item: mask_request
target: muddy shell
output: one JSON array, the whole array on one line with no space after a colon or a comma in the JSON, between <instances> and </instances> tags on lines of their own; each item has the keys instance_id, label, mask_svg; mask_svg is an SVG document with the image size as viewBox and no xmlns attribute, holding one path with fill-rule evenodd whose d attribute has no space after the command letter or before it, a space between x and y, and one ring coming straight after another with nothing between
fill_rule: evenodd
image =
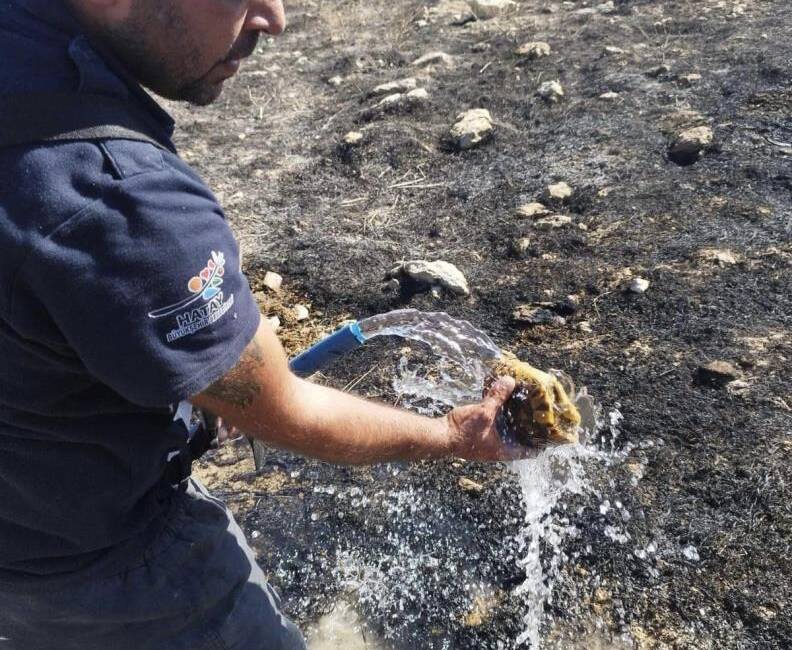
<instances>
[{"instance_id":1,"label":"muddy shell","mask_svg":"<svg viewBox=\"0 0 792 650\"><path fill-rule=\"evenodd\" d=\"M485 383L485 390L493 383L498 376L509 375L515 378L517 385L511 397L504 406L500 423L503 434L526 446L541 449L549 445L574 444L578 442L581 422L581 416L574 404L570 400L564 388L555 376L537 369L509 353L505 353L491 365L492 374Z\"/></svg>"}]
</instances>

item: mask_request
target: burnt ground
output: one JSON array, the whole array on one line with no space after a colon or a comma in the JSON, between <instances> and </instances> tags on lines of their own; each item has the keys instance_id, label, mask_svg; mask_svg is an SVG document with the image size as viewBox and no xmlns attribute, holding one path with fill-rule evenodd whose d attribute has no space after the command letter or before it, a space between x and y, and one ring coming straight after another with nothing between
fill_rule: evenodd
<instances>
[{"instance_id":1,"label":"burnt ground","mask_svg":"<svg viewBox=\"0 0 792 650\"><path fill-rule=\"evenodd\" d=\"M792 78L792 9L787 0L620 0L611 13L580 13L586 2L549 3L523 0L507 15L475 22L454 14L465 3L297 0L288 4L291 26L275 43L266 43L210 109L176 107L181 151L216 190L243 245L247 273L256 289L268 268L285 275L286 298L263 296L264 308L284 314L289 300L311 304L312 319L299 325L286 320L281 334L293 352L350 316L359 318L405 305L402 297L380 292L380 279L399 259L444 259L457 265L471 282L470 298L415 296L409 305L467 318L534 365L561 368L589 388L606 410L618 407L624 417L616 443L624 462L591 470L597 492L571 499L564 514L580 532L570 539L543 627L547 645L558 647L718 648L792 648L792 580L790 326L792 307ZM523 628L516 541L522 509L519 489L503 468L443 463L364 469L334 468L273 452L265 472L256 478L245 447L230 446L203 463L199 473L234 506L290 614L305 626L320 617L348 587L337 567L350 553L377 565L384 596L360 600L359 607L371 630L389 637L394 647L509 648ZM326 372L320 380L397 403L386 379L395 364L392 346L376 344ZM371 87L412 75L431 95L426 106L365 120ZM540 231L514 207L541 197L547 184L563 180L575 190L570 200L553 208L574 218L570 228ZM472 151L449 150L444 136L459 111L487 107L497 123L493 139ZM517 304L560 299L576 294L581 306L564 327L521 327L511 319ZM699 162L683 168L666 159L671 134L688 123L711 125L715 142ZM695 368L714 359L733 363L745 383L719 388L696 384ZM567 94L560 104L548 104L534 95L539 83L558 78ZM528 40L548 41L550 57L527 62L513 51ZM416 69L410 62L434 49L453 55L455 65ZM474 581L495 594L479 617L470 617ZM630 273L651 281L645 294L626 294L621 287ZM456 486L461 474L483 483L484 493L474 498ZM731 250L736 263L706 261L700 252L710 248ZM603 497L621 500L630 520L599 509ZM618 524L631 538L623 545L601 533L607 524ZM342 143L350 129L364 133L359 146ZM443 562L410 562L436 550ZM528 249L517 253L513 241L529 237ZM641 559L634 551L650 545L658 550ZM612 102L598 98L608 90L619 94ZM698 561L680 552L693 545Z\"/></svg>"}]
</instances>

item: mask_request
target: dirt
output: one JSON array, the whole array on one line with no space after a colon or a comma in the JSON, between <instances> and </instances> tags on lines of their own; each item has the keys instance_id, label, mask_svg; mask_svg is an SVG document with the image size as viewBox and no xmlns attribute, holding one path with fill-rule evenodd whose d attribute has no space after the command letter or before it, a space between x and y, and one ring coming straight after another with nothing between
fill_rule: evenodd
<instances>
[{"instance_id":1,"label":"dirt","mask_svg":"<svg viewBox=\"0 0 792 650\"><path fill-rule=\"evenodd\" d=\"M571 541L543 626L546 647L723 648L792 648L792 509L789 496L792 419L790 317L792 302L792 10L787 0L618 1L612 13L578 14L587 3L519 2L509 14L481 22L453 16L465 3L367 0L289 2L290 26L282 37L261 47L217 104L207 110L175 106L181 151L218 193L243 247L246 270L256 291L266 269L285 276L284 295L260 294L264 312L282 315L282 336L293 353L347 320L408 305L467 318L534 366L560 368L588 387L604 407L624 414L616 446L633 448L624 464L591 475L606 496L619 498L632 517L620 522L631 543L619 544L600 533L617 511L602 515L597 499L580 497L564 511L581 533ZM370 559L399 556L389 532L397 520L400 538L415 555L440 547L456 566L435 566L391 602L360 602L361 617L394 647L510 648L523 628L516 541L522 509L513 477L501 467L440 463L355 469L331 467L273 451L264 472L256 478L244 441L203 460L199 473L233 505L289 613L306 627L330 610L349 585L339 579L339 559L353 552ZM382 293L380 280L400 259L444 259L458 266L470 281L471 297ZM324 372L317 380L398 404L388 379L394 370L396 344L374 344ZM414 75L431 96L427 104L376 117L366 114L373 86ZM495 121L494 138L476 148L459 153L448 146L447 131L461 110L486 107ZM562 180L574 189L570 199L548 205L573 219L568 227L541 231L514 209L544 197L546 187ZM511 319L518 304L562 300L572 293L580 305L562 326L521 327ZM713 128L714 140L696 163L681 168L666 157L675 133L703 124ZM694 381L699 365L727 361L740 371L740 384L712 388ZM398 489L417 495L410 516L394 515L385 502ZM410 62L436 49L454 56L453 67L413 68ZM557 79L563 84L565 100L551 105L534 95L541 82ZM551 55L528 62L513 51L525 41L548 41ZM298 323L287 316L298 301L311 307L310 321ZM650 280L647 292L633 295L622 288L634 276ZM465 493L457 485L462 475L486 486L480 495ZM343 136L352 129L364 133L359 145L344 144ZM654 542L658 551L647 560L634 551ZM485 585L492 601L465 587L472 582ZM326 488L358 495L342 501ZM681 552L694 546L698 561ZM379 567L389 577L399 567Z\"/></svg>"}]
</instances>

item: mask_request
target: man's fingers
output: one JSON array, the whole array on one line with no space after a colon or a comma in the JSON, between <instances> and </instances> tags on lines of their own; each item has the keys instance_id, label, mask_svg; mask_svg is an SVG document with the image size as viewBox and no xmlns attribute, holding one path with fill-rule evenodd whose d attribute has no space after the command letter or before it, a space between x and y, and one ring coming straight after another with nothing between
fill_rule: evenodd
<instances>
[{"instance_id":1,"label":"man's fingers","mask_svg":"<svg viewBox=\"0 0 792 650\"><path fill-rule=\"evenodd\" d=\"M512 394L516 386L516 382L514 378L510 376L501 376L493 383L487 391L484 398L483 403L487 408L487 410L495 414L509 398Z\"/></svg>"}]
</instances>

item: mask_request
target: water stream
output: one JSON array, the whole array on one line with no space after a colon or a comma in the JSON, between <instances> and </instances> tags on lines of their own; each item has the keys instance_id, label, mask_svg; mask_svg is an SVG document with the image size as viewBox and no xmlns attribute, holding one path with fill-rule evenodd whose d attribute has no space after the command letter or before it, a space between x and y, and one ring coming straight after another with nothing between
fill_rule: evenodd
<instances>
[{"instance_id":1,"label":"water stream","mask_svg":"<svg viewBox=\"0 0 792 650\"><path fill-rule=\"evenodd\" d=\"M517 590L524 603L524 630L515 641L517 645L529 644L531 648L540 648L540 632L546 604L552 601L554 581L561 565L570 559L564 553L564 541L578 532L568 517L560 516L556 511L562 500L573 495L585 495L592 490L585 470L590 463L607 464L613 461L614 452L585 444L549 448L536 458L510 464L511 470L516 474L522 494L524 517L517 539L518 562L526 577ZM426 345L432 354L432 364L428 367L423 361L413 362L408 353L401 357L392 387L403 397L402 405L429 415L438 415L452 406L479 400L488 370L486 362L501 356L501 351L489 336L466 321L456 320L444 313L427 313L414 310L400 310L361 321L361 330L367 339L384 336L395 336ZM590 438L603 423L585 389L576 392L572 385L570 397L582 413L585 430L582 439ZM620 414L614 410L609 414L611 431L616 431Z\"/></svg>"}]
</instances>

